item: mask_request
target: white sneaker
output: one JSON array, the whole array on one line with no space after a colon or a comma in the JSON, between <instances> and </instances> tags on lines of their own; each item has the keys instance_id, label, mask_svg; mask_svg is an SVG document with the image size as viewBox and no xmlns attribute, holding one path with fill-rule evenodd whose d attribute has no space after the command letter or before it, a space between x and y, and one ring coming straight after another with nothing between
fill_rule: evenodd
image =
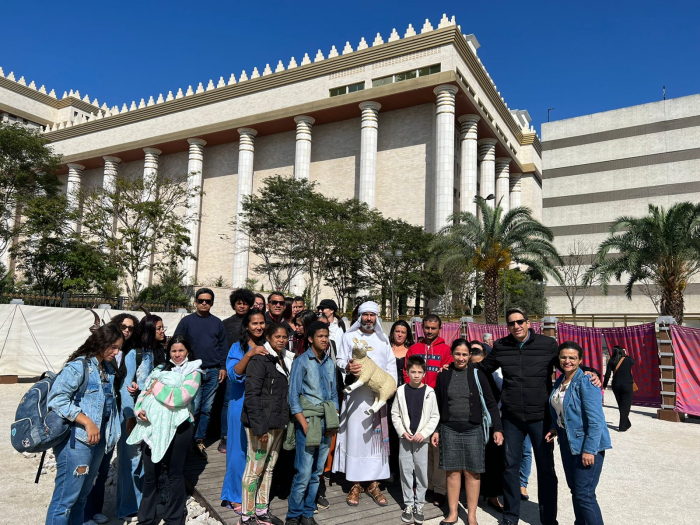
<instances>
[{"instance_id":1,"label":"white sneaker","mask_svg":"<svg viewBox=\"0 0 700 525\"><path fill-rule=\"evenodd\" d=\"M91 519L84 523L83 525L99 525L96 522Z\"/></svg>"},{"instance_id":2,"label":"white sneaker","mask_svg":"<svg viewBox=\"0 0 700 525\"><path fill-rule=\"evenodd\" d=\"M109 518L103 514L99 513L93 516L90 521L91 521L99 525L101 525L108 522Z\"/></svg>"}]
</instances>

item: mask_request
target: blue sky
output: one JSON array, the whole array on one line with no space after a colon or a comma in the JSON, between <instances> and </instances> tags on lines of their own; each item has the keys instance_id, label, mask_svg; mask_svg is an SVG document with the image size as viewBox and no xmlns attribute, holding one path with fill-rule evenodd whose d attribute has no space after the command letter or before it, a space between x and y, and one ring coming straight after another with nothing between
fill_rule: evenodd
<instances>
[{"instance_id":1,"label":"blue sky","mask_svg":"<svg viewBox=\"0 0 700 525\"><path fill-rule=\"evenodd\" d=\"M580 1L500 1L426 2L383 0L334 2L330 1L202 2L189 1L51 2L3 2L0 65L3 70L55 89L60 98L64 90L77 89L111 105L128 103L200 83L235 73L237 78L244 68L249 75L255 65L261 72L267 62L274 68L280 58L286 66L293 55L299 63L306 51L312 58L320 47L326 56L333 44L340 51L348 39L354 48L363 36L370 44L378 31L386 40L394 26L402 36L410 22L419 31L426 17L436 26L443 12L455 16L465 33L475 33L482 46L478 53L511 108L528 109L538 132L552 106L552 121L662 99L662 85L666 85L667 99L700 93L700 2L687 0L661 1L636 0Z\"/></svg>"}]
</instances>

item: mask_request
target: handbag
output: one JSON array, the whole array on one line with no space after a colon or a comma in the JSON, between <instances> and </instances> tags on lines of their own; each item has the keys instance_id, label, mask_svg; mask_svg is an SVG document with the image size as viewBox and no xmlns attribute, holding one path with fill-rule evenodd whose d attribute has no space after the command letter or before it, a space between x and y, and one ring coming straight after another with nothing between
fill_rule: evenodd
<instances>
[{"instance_id":1,"label":"handbag","mask_svg":"<svg viewBox=\"0 0 700 525\"><path fill-rule=\"evenodd\" d=\"M488 443L490 435L489 429L492 427L492 422L490 413L486 405L485 400L483 395L483 391L478 377L478 369L475 368L474 371L476 383L479 391L479 396L482 409L482 427L484 434L484 443Z\"/></svg>"},{"instance_id":2,"label":"handbag","mask_svg":"<svg viewBox=\"0 0 700 525\"><path fill-rule=\"evenodd\" d=\"M633 378L633 384L632 389L633 393L638 391L639 389L638 385L636 383ZM618 363L615 369L615 373L617 373L617 371L619 368L622 362L626 357L623 357Z\"/></svg>"}]
</instances>

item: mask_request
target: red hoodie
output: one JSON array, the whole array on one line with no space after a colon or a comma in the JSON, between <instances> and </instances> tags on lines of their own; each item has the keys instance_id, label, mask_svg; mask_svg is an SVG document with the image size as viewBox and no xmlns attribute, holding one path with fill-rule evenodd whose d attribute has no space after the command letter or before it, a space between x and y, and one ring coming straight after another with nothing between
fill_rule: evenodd
<instances>
[{"instance_id":1,"label":"red hoodie","mask_svg":"<svg viewBox=\"0 0 700 525\"><path fill-rule=\"evenodd\" d=\"M423 340L411 346L406 354L406 363L408 363L408 357L415 355L419 355L425 359L427 368L426 373L423 379L423 383L433 388L435 388L438 373L444 365L452 363L451 347L439 336L429 347ZM403 371L404 380L406 383L411 382L406 368Z\"/></svg>"}]
</instances>

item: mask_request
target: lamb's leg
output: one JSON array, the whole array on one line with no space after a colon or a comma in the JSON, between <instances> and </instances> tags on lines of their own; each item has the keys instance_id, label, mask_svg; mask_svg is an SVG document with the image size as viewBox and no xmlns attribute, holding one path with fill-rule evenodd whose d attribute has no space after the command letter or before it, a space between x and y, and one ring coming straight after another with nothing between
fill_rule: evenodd
<instances>
[{"instance_id":1,"label":"lamb's leg","mask_svg":"<svg viewBox=\"0 0 700 525\"><path fill-rule=\"evenodd\" d=\"M365 412L366 415L372 415L376 413L386 404L386 400L382 400L378 397L375 397L375 400L372 406L367 410Z\"/></svg>"},{"instance_id":2,"label":"lamb's leg","mask_svg":"<svg viewBox=\"0 0 700 525\"><path fill-rule=\"evenodd\" d=\"M358 379L355 382L348 386L343 389L343 393L345 394L349 394L351 393L358 388L364 385L364 383Z\"/></svg>"}]
</instances>

